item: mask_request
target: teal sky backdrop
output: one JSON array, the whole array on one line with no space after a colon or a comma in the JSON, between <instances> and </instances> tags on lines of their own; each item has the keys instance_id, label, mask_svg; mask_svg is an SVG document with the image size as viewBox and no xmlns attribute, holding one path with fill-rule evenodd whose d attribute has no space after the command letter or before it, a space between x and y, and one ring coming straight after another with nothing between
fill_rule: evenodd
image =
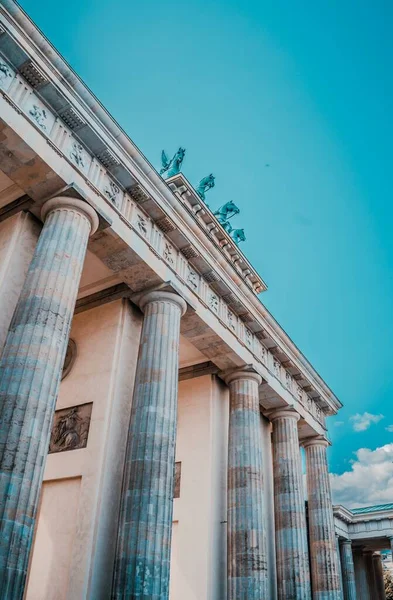
<instances>
[{"instance_id":1,"label":"teal sky backdrop","mask_svg":"<svg viewBox=\"0 0 393 600\"><path fill-rule=\"evenodd\" d=\"M392 121L393 3L381 0L348 2L337 0L283 0L261 1L229 0L175 2L114 0L69 0L65 3L48 0L24 0L20 3L153 164L159 169L161 148L172 155L180 145L188 149L182 170L193 184L212 171L216 177L216 185L207 198L212 209L232 198L242 210L234 222L246 230L247 240L241 248L270 287L261 299L345 405L329 428L334 445L330 453L330 468L338 474L351 469L350 462L359 448L375 449L393 442L393 433L386 428L393 424L392 313L393 284ZM357 432L350 417L367 412L375 416Z\"/></svg>"}]
</instances>

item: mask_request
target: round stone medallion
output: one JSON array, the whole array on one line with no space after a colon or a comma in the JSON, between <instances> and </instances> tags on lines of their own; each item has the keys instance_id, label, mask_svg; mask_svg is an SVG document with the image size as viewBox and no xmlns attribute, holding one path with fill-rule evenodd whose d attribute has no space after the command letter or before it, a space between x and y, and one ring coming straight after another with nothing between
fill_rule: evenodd
<instances>
[{"instance_id":1,"label":"round stone medallion","mask_svg":"<svg viewBox=\"0 0 393 600\"><path fill-rule=\"evenodd\" d=\"M62 381L70 372L75 362L77 354L77 346L74 340L70 338L67 348L62 374Z\"/></svg>"}]
</instances>

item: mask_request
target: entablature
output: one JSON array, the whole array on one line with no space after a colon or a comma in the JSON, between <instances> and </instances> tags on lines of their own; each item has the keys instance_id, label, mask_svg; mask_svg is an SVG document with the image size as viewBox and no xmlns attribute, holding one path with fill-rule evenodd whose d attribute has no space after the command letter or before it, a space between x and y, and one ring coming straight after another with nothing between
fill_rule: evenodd
<instances>
[{"instance_id":1,"label":"entablature","mask_svg":"<svg viewBox=\"0 0 393 600\"><path fill-rule=\"evenodd\" d=\"M104 201L149 247L170 268L173 273L251 354L256 362L264 366L285 390L325 427L324 415L335 413L341 405L282 329L256 297L266 286L207 207L199 200L193 188L181 174L165 183L158 174L37 30L31 32L35 47L24 33L27 19L19 9L13 11L11 21L3 25L4 33L0 35L0 93L9 105L32 124L51 148L80 174L96 198ZM2 20L7 14L6 9L16 7L11 0L7 0L0 9Z\"/></svg>"}]
</instances>

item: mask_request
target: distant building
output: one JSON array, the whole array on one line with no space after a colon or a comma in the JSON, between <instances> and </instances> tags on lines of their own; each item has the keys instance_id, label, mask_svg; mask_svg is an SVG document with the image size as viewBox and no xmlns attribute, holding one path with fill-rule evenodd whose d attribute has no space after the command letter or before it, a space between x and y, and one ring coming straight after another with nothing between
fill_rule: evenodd
<instances>
[{"instance_id":1,"label":"distant building","mask_svg":"<svg viewBox=\"0 0 393 600\"><path fill-rule=\"evenodd\" d=\"M346 565L352 561L354 565L354 575L356 586L357 598L361 600L384 600L385 596L383 581L383 567L391 569L392 565L393 527L393 503L360 508L350 509L339 506L333 506L336 533L341 552L342 569L345 573Z\"/></svg>"}]
</instances>

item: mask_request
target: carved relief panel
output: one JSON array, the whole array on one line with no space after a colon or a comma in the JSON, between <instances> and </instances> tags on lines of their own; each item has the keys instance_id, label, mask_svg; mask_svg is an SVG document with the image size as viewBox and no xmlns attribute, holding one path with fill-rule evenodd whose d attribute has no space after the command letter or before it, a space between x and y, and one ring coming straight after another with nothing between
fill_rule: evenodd
<instances>
[{"instance_id":1,"label":"carved relief panel","mask_svg":"<svg viewBox=\"0 0 393 600\"><path fill-rule=\"evenodd\" d=\"M78 449L86 447L89 432L92 408L92 403L89 403L59 410L55 412L49 447L49 454L54 453Z\"/></svg>"}]
</instances>

